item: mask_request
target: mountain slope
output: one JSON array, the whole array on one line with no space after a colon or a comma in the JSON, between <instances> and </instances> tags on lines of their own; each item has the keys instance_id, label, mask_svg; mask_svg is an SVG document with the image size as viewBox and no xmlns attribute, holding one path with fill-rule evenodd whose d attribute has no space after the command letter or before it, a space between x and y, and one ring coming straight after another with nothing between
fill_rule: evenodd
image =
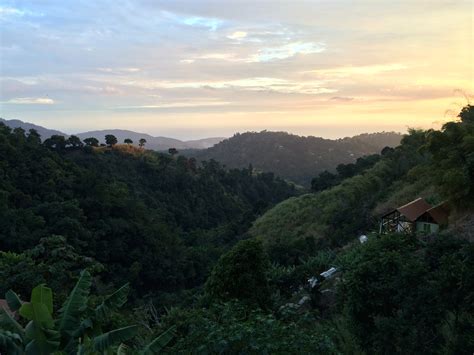
<instances>
[{"instance_id":1,"label":"mountain slope","mask_svg":"<svg viewBox=\"0 0 474 355\"><path fill-rule=\"evenodd\" d=\"M7 126L13 129L16 128L21 128L25 130L27 133L30 129L34 129L39 133L43 140L48 138L52 136L53 135L61 135L67 137L68 135L64 133L57 130L50 129L37 125L19 120L14 119L10 120L6 120L2 118L0 118L0 123L4 123Z\"/></svg>"},{"instance_id":2,"label":"mountain slope","mask_svg":"<svg viewBox=\"0 0 474 355\"><path fill-rule=\"evenodd\" d=\"M255 217L271 206L295 193L294 187L268 174L254 175L249 169L226 171L216 161L198 168L193 160L122 145L111 148L74 147L49 149L36 135L25 136L22 132L12 132L0 122L0 168L3 177L0 182L0 250L18 252L34 247L44 238L60 235L85 255L94 258L107 266L108 281L130 281L136 290L174 291L202 284L212 263L221 252L234 243L248 228Z\"/></svg>"},{"instance_id":3,"label":"mountain slope","mask_svg":"<svg viewBox=\"0 0 474 355\"><path fill-rule=\"evenodd\" d=\"M105 143L105 135L111 134L116 136L119 143L123 143L124 139L130 138L137 146L139 139L143 138L147 140L146 147L153 150L164 151L170 148L183 149L205 149L211 147L226 138L223 137L213 137L194 140L184 141L172 138L158 136L156 137L145 133L141 133L128 130L114 129L108 129L104 130L98 130L74 134L82 140L91 137L97 138L101 143ZM13 129L14 128L21 127L27 132L31 129L35 129L40 135L43 141L53 135L61 135L66 137L70 136L68 134L55 130L50 129L37 125L19 120L7 120L0 118L0 122Z\"/></svg>"},{"instance_id":4,"label":"mountain slope","mask_svg":"<svg viewBox=\"0 0 474 355\"><path fill-rule=\"evenodd\" d=\"M148 149L157 150L166 150L172 147L179 149L183 147L183 142L177 139L170 138L164 137L155 137L148 134L131 131L127 130L113 129L91 131L75 134L82 140L91 137L97 138L101 143L105 143L105 135L113 135L117 137L119 143L123 143L126 138L130 139L134 142L135 146L142 137L147 140L146 146Z\"/></svg>"},{"instance_id":5,"label":"mountain slope","mask_svg":"<svg viewBox=\"0 0 474 355\"><path fill-rule=\"evenodd\" d=\"M91 137L97 138L101 143L105 143L105 135L113 135L117 137L119 143L123 143L124 139L130 138L136 146L141 138L146 139L146 147L153 150L162 151L168 150L169 148L184 149L206 149L221 141L226 138L220 137L213 137L196 140L184 141L172 138L159 136L157 137L147 134L128 130L114 129L109 129L105 130L101 130L85 132L76 134L79 138L83 139Z\"/></svg>"},{"instance_id":6,"label":"mountain slope","mask_svg":"<svg viewBox=\"0 0 474 355\"><path fill-rule=\"evenodd\" d=\"M378 163L361 174L342 181L339 185L321 192L294 197L280 203L255 221L248 235L262 239L267 245L275 261L292 261L321 248L345 245L349 241L354 240L358 235L377 228L378 219L384 212L420 197L427 199L432 205L446 200L453 207L450 223L472 214L474 197L474 107L469 105L469 109L463 110L460 122L451 122L446 124L441 131L427 130L413 130L402 139L401 145L392 150L385 152ZM464 232L458 232L460 237L469 239L473 232L470 218L465 218L463 224ZM289 255L288 250L292 250L293 255Z\"/></svg>"},{"instance_id":7,"label":"mountain slope","mask_svg":"<svg viewBox=\"0 0 474 355\"><path fill-rule=\"evenodd\" d=\"M230 138L225 140L206 150L194 152L184 152L187 156L192 156L200 160L207 160L214 159L232 168L240 168L247 167L250 163L256 170L273 172L282 177L302 185L309 186L311 179L324 170L334 171L338 164L353 162L359 157L380 152L386 146L395 146L399 144L402 134L387 132L360 135L355 137L333 140L310 136L303 137L282 132L273 132L264 131L260 132L248 132L241 134L237 134Z\"/></svg>"}]
</instances>

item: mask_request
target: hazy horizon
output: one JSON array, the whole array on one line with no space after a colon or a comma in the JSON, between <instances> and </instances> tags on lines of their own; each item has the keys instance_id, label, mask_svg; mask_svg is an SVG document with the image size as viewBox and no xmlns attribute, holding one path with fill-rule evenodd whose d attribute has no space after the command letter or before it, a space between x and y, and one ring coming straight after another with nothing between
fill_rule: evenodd
<instances>
[{"instance_id":1,"label":"hazy horizon","mask_svg":"<svg viewBox=\"0 0 474 355\"><path fill-rule=\"evenodd\" d=\"M438 128L467 102L462 93L469 95L473 92L472 43L472 5L470 1L362 1L355 4L348 1L302 1L252 2L247 0L222 2L210 1L76 1L65 6L62 1L0 1L1 44L0 117L25 121L69 133L118 128L187 140L208 137L227 137L237 132L269 130L333 138L352 136L360 133L386 131L406 132L407 127Z\"/></svg>"}]
</instances>

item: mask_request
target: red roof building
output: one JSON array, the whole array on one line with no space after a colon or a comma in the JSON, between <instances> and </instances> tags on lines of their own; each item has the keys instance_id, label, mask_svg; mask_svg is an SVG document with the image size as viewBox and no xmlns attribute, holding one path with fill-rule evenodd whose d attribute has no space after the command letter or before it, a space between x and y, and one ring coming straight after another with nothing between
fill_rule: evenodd
<instances>
[{"instance_id":1,"label":"red roof building","mask_svg":"<svg viewBox=\"0 0 474 355\"><path fill-rule=\"evenodd\" d=\"M383 234L390 233L404 233L411 234L417 232L434 233L438 231L440 226L448 223L449 212L445 203L440 204L436 206L432 206L422 198L418 198L410 202L391 211L383 216L380 224L379 233Z\"/></svg>"}]
</instances>

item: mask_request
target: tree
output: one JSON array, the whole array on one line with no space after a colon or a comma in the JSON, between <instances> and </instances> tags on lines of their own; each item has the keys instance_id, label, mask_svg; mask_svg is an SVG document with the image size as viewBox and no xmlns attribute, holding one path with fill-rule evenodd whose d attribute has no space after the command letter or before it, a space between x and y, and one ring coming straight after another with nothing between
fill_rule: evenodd
<instances>
[{"instance_id":1,"label":"tree","mask_svg":"<svg viewBox=\"0 0 474 355\"><path fill-rule=\"evenodd\" d=\"M134 144L133 143L133 142L130 138L126 138L125 140L124 138L124 143L128 145Z\"/></svg>"},{"instance_id":2,"label":"tree","mask_svg":"<svg viewBox=\"0 0 474 355\"><path fill-rule=\"evenodd\" d=\"M266 307L269 302L270 292L266 275L270 265L267 257L260 242L256 240L245 240L240 242L220 258L213 270L206 284L206 292L213 298L223 300L229 300L236 299L258 304L262 307Z\"/></svg>"},{"instance_id":3,"label":"tree","mask_svg":"<svg viewBox=\"0 0 474 355\"><path fill-rule=\"evenodd\" d=\"M88 138L84 139L84 143L88 146L97 147L99 146L99 140L93 137Z\"/></svg>"},{"instance_id":4,"label":"tree","mask_svg":"<svg viewBox=\"0 0 474 355\"><path fill-rule=\"evenodd\" d=\"M114 146L118 142L117 138L113 135L110 134L105 136L105 140L106 144L110 147Z\"/></svg>"},{"instance_id":5,"label":"tree","mask_svg":"<svg viewBox=\"0 0 474 355\"><path fill-rule=\"evenodd\" d=\"M37 145L41 144L41 137L39 133L34 129L30 129L29 132L27 139L28 142Z\"/></svg>"},{"instance_id":6,"label":"tree","mask_svg":"<svg viewBox=\"0 0 474 355\"><path fill-rule=\"evenodd\" d=\"M64 136L60 135L52 135L50 138L46 139L43 143L43 145L49 148L52 148L58 151L64 150L66 146L66 140Z\"/></svg>"},{"instance_id":7,"label":"tree","mask_svg":"<svg viewBox=\"0 0 474 355\"><path fill-rule=\"evenodd\" d=\"M138 326L134 325L126 326L106 332L101 328L110 321L110 316L126 303L130 285L126 284L105 298L94 308L89 307L89 295L93 277L84 269L81 273L78 281L61 308L57 319L53 318L53 291L43 284L39 285L32 290L30 301L23 303L17 295L11 290L6 293L5 297L11 310L20 314L28 323L24 329L9 313L0 308L0 350L9 349L9 354L39 354L64 353L95 354L110 353L120 347L122 342L132 338L138 332ZM174 335L174 328L170 328L150 343L143 349L135 352L142 355L157 353L171 341Z\"/></svg>"},{"instance_id":8,"label":"tree","mask_svg":"<svg viewBox=\"0 0 474 355\"><path fill-rule=\"evenodd\" d=\"M311 189L316 192L324 190L330 187L334 186L340 181L338 177L334 174L331 173L327 171L322 171L324 172L320 173L318 177L312 179L311 184Z\"/></svg>"},{"instance_id":9,"label":"tree","mask_svg":"<svg viewBox=\"0 0 474 355\"><path fill-rule=\"evenodd\" d=\"M72 147L73 148L80 148L84 145L83 144L80 139L80 138L74 135L71 135L66 141L66 145L68 145Z\"/></svg>"},{"instance_id":10,"label":"tree","mask_svg":"<svg viewBox=\"0 0 474 355\"><path fill-rule=\"evenodd\" d=\"M474 105L467 105L462 109L458 116L461 120L462 123L469 124L473 124L474 122Z\"/></svg>"},{"instance_id":11,"label":"tree","mask_svg":"<svg viewBox=\"0 0 474 355\"><path fill-rule=\"evenodd\" d=\"M140 138L139 143L139 147L143 148L147 142L147 140L143 138Z\"/></svg>"},{"instance_id":12,"label":"tree","mask_svg":"<svg viewBox=\"0 0 474 355\"><path fill-rule=\"evenodd\" d=\"M395 234L371 239L361 247L353 251L348 263L344 265L344 277L339 289L348 323L349 328L363 349L370 353L379 354L408 353L406 354L424 353L426 349L439 349L441 339L438 326L442 321L444 308L440 303L439 293L432 278L433 273L420 255L416 239L411 236Z\"/></svg>"},{"instance_id":13,"label":"tree","mask_svg":"<svg viewBox=\"0 0 474 355\"><path fill-rule=\"evenodd\" d=\"M169 148L168 151L169 154L173 156L177 154L178 154L178 150L175 148Z\"/></svg>"}]
</instances>

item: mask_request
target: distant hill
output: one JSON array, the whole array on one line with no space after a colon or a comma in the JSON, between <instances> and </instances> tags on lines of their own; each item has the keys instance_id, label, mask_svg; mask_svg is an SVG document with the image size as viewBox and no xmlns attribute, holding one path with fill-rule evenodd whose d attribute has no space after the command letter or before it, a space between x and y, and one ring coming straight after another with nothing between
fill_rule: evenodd
<instances>
[{"instance_id":1,"label":"distant hill","mask_svg":"<svg viewBox=\"0 0 474 355\"><path fill-rule=\"evenodd\" d=\"M177 139L159 136L155 137L148 134L126 130L114 129L104 130L92 131L76 134L79 138L84 139L90 137L98 138L101 143L105 143L104 139L105 135L111 134L117 137L119 143L123 143L124 139L128 138L132 140L134 144L138 144L139 139L143 138L147 140L146 147L153 150L168 150L169 148L184 149L205 149L210 147L226 138L222 137L216 137L187 141L182 141Z\"/></svg>"},{"instance_id":2,"label":"distant hill","mask_svg":"<svg viewBox=\"0 0 474 355\"><path fill-rule=\"evenodd\" d=\"M304 137L282 132L275 132L264 131L256 132L237 133L232 137L221 142L210 148L199 151L188 151L182 153L200 160L214 159L231 168L239 168L248 167L250 163L255 169L268 172L272 172L284 178L305 186L309 186L311 179L324 170L334 171L338 164L345 164L353 162L359 157L380 152L386 146L394 147L398 145L402 137L401 133L387 132L357 135L353 137L333 140L310 136Z\"/></svg>"},{"instance_id":3,"label":"distant hill","mask_svg":"<svg viewBox=\"0 0 474 355\"><path fill-rule=\"evenodd\" d=\"M35 129L41 136L44 139L48 138L53 135L62 135L67 137L68 135L64 133L57 130L54 130L50 129L37 125L19 120L14 119L10 120L6 120L2 118L0 118L0 122L4 123L4 124L13 129L18 127L22 128L27 132L31 129Z\"/></svg>"},{"instance_id":4,"label":"distant hill","mask_svg":"<svg viewBox=\"0 0 474 355\"><path fill-rule=\"evenodd\" d=\"M338 185L320 192L306 194L283 201L254 222L249 234L260 238L280 251L292 250L297 245L302 254L312 249L305 244L310 239L314 239L318 250L335 245L342 245L360 235L372 230L377 230L380 217L394 208L405 204L421 196L432 205L447 201L458 211L450 216L450 228L452 233L474 242L474 215L472 211L474 198L474 162L472 158L474 149L474 109L471 109L471 118L465 118L459 122L451 122L441 131L412 131L403 138L400 145L382 155L381 159L372 167L360 174L344 180ZM464 109L466 117L470 110Z\"/></svg>"},{"instance_id":5,"label":"distant hill","mask_svg":"<svg viewBox=\"0 0 474 355\"><path fill-rule=\"evenodd\" d=\"M144 138L147 140L146 147L153 150L168 150L169 148L184 149L205 149L211 147L226 138L224 137L214 137L201 139L197 140L183 141L176 139L165 137L155 137L148 134L125 130L113 129L91 131L75 134L75 135L82 139L93 137L97 138L101 143L105 143L105 135L111 134L116 136L119 143L123 143L124 139L129 138L136 144L138 144L139 139ZM11 128L22 127L27 133L29 129L36 129L41 136L43 140L48 138L53 135L58 135L69 136L68 134L55 130L48 129L37 125L19 120L7 120L0 118L0 122L2 122Z\"/></svg>"}]
</instances>

